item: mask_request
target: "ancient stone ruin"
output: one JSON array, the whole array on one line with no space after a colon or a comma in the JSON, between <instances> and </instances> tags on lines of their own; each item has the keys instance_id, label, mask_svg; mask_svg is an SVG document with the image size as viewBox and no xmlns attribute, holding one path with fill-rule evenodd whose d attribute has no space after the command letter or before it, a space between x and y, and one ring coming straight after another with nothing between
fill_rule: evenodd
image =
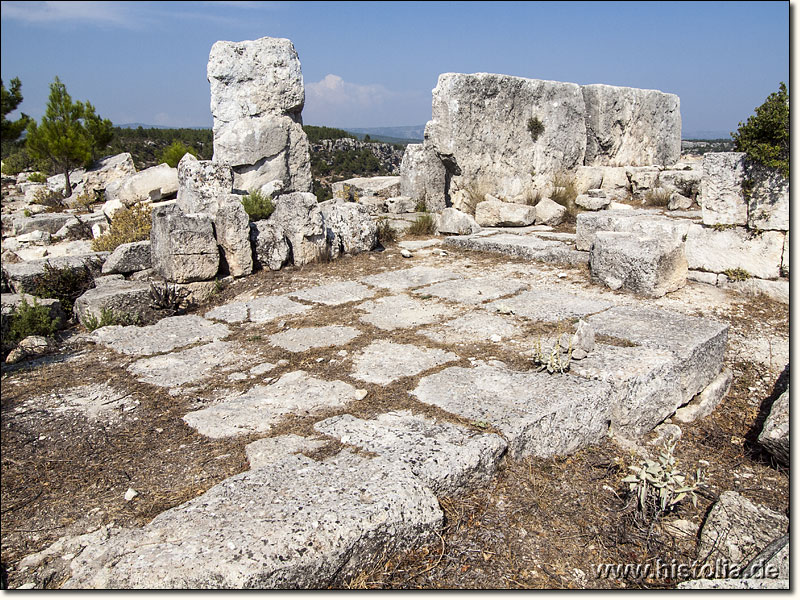
<instances>
[{"instance_id":1,"label":"ancient stone ruin","mask_svg":"<svg viewBox=\"0 0 800 600\"><path fill-rule=\"evenodd\" d=\"M743 304L739 293L764 294L788 304L788 182L753 165L740 153L710 153L700 160L680 156L681 123L678 96L653 90L554 82L493 74L442 74L433 93L433 112L422 144L408 145L397 176L352 179L334 184L335 199L320 203L312 192L308 139L302 129L303 83L298 55L289 39L214 43L207 63L214 128L214 160L184 156L175 170L163 165L137 173L129 156L110 157L74 179L77 186L105 191L106 204L92 214L48 213L4 216L3 273L15 294L3 294L3 329L49 267L94 271L94 287L75 300L74 316L90 330L71 340L70 354L41 368L62 369L81 382L14 401L3 420L43 441L50 432L37 414L76 414L115 441L113 422L125 423L124 445L137 434L153 445L153 459L174 466L172 457L202 454L198 474L230 462L223 476L200 485L178 468L170 476L192 493L145 523L81 525L15 563L14 586L33 587L50 580L65 588L307 588L337 586L396 553L440 542L448 501L489 487L504 467L515 470L612 443L620 455L647 458L712 414L737 385L742 361L771 376L788 364L788 331L753 332L731 315ZM699 561L721 557L743 568L761 556L779 571L778 587L788 584L788 517L722 489L703 523L669 522L678 535L697 539ZM75 228L107 229L115 211L140 201L152 206L151 240L120 245L111 253L58 244ZM757 443L781 465L789 462L788 390L776 390ZM164 318L153 310L151 283L164 280L193 297L200 309ZM427 216L441 237L402 240L374 254L379 220L402 230ZM43 338L20 343L9 363L61 351ZM271 198L274 211L252 222L241 200L255 190ZM145 316L148 324L87 327L107 311ZM134 475L119 494L131 508L150 483ZM61 327L68 319L57 300L41 299ZM223 276L234 292L204 304ZM290 264L302 268L283 274L246 278L258 269L276 271ZM113 375L102 385L82 378L100 369ZM24 371L11 373L3 385L24 385ZM352 257L331 276L327 259ZM180 443L160 441L166 428L180 432ZM534 502L509 510L500 520L509 522ZM564 584L586 586L573 571ZM573 190L572 204L562 201L565 188Z\"/></svg>"}]
</instances>

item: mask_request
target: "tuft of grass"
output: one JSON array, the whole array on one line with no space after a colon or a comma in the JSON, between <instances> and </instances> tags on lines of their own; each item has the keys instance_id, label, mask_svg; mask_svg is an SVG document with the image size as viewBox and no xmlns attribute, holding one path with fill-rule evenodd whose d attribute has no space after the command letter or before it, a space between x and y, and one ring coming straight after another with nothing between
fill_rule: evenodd
<instances>
[{"instance_id":1,"label":"tuft of grass","mask_svg":"<svg viewBox=\"0 0 800 600\"><path fill-rule=\"evenodd\" d=\"M575 177L565 171L557 171L552 175L551 182L552 191L550 199L564 207L566 211L565 221L572 223L576 221L577 214L581 212L575 201L578 195Z\"/></svg>"},{"instance_id":2,"label":"tuft of grass","mask_svg":"<svg viewBox=\"0 0 800 600\"><path fill-rule=\"evenodd\" d=\"M737 226L734 224L715 223L711 226L714 231L719 232L725 231L727 230L736 228Z\"/></svg>"},{"instance_id":3,"label":"tuft of grass","mask_svg":"<svg viewBox=\"0 0 800 600\"><path fill-rule=\"evenodd\" d=\"M415 212L428 212L428 209L425 200L421 200L419 201L418 201L415 207Z\"/></svg>"},{"instance_id":4,"label":"tuft of grass","mask_svg":"<svg viewBox=\"0 0 800 600\"><path fill-rule=\"evenodd\" d=\"M542 198L541 192L537 189L538 190L527 189L524 195L524 201L526 205L530 206L534 206L540 202Z\"/></svg>"},{"instance_id":5,"label":"tuft of grass","mask_svg":"<svg viewBox=\"0 0 800 600\"><path fill-rule=\"evenodd\" d=\"M122 244L141 241L149 239L152 221L151 212L153 208L140 202L130 207L121 209L114 213L109 230L103 235L92 241L92 249L97 252L104 251L112 251Z\"/></svg>"},{"instance_id":6,"label":"tuft of grass","mask_svg":"<svg viewBox=\"0 0 800 600\"><path fill-rule=\"evenodd\" d=\"M427 213L419 216L412 224L408 230L409 233L413 235L429 235L435 233L435 223L432 215Z\"/></svg>"},{"instance_id":7,"label":"tuft of grass","mask_svg":"<svg viewBox=\"0 0 800 600\"><path fill-rule=\"evenodd\" d=\"M116 313L112 310L107 308L102 308L100 318L93 314L88 315L85 319L85 326L90 332L102 327L113 325L121 325L125 326L134 325L139 325L141 322L141 317L138 315L133 315L121 313Z\"/></svg>"},{"instance_id":8,"label":"tuft of grass","mask_svg":"<svg viewBox=\"0 0 800 600\"><path fill-rule=\"evenodd\" d=\"M529 132L533 141L536 142L541 135L544 131L545 127L541 120L537 117L530 117L527 122L527 129Z\"/></svg>"},{"instance_id":9,"label":"tuft of grass","mask_svg":"<svg viewBox=\"0 0 800 600\"><path fill-rule=\"evenodd\" d=\"M386 217L382 217L377 220L377 238L380 244L384 247L391 243L395 242L397 239L397 232Z\"/></svg>"},{"instance_id":10,"label":"tuft of grass","mask_svg":"<svg viewBox=\"0 0 800 600\"><path fill-rule=\"evenodd\" d=\"M746 270L742 268L737 268L733 269L727 269L722 273L727 276L729 280L735 282L747 280L753 276Z\"/></svg>"},{"instance_id":11,"label":"tuft of grass","mask_svg":"<svg viewBox=\"0 0 800 600\"><path fill-rule=\"evenodd\" d=\"M264 194L258 190L252 190L249 194L243 197L241 201L248 215L251 222L266 219L274 212L275 208L271 196Z\"/></svg>"},{"instance_id":12,"label":"tuft of grass","mask_svg":"<svg viewBox=\"0 0 800 600\"><path fill-rule=\"evenodd\" d=\"M666 189L659 187L654 187L647 191L644 196L644 205L652 207L665 207L669 204L671 193Z\"/></svg>"},{"instance_id":13,"label":"tuft of grass","mask_svg":"<svg viewBox=\"0 0 800 600\"><path fill-rule=\"evenodd\" d=\"M463 189L467 196L467 201L461 210L474 217L477 204L486 200L486 196L489 192L488 186L482 181L475 180L464 186Z\"/></svg>"}]
</instances>

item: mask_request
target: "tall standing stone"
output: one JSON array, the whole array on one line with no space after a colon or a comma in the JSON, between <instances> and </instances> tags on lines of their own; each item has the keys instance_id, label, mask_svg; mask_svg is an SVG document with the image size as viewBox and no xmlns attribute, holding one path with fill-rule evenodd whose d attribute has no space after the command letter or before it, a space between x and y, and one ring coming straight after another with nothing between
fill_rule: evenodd
<instances>
[{"instance_id":1,"label":"tall standing stone","mask_svg":"<svg viewBox=\"0 0 800 600\"><path fill-rule=\"evenodd\" d=\"M447 207L446 198L446 171L442 162L428 144L409 144L406 148L400 166L400 195L409 197L416 202L425 202L427 210L434 212L440 212Z\"/></svg>"},{"instance_id":2,"label":"tall standing stone","mask_svg":"<svg viewBox=\"0 0 800 600\"><path fill-rule=\"evenodd\" d=\"M211 90L211 109L214 120L214 162L226 163L233 168L233 186L235 190L249 192L275 180L284 181L284 192L310 191L312 187L308 139L303 130L301 113L304 103L304 89L300 62L292 42L287 39L263 37L258 40L238 42L219 41L214 44L210 53L207 72Z\"/></svg>"}]
</instances>

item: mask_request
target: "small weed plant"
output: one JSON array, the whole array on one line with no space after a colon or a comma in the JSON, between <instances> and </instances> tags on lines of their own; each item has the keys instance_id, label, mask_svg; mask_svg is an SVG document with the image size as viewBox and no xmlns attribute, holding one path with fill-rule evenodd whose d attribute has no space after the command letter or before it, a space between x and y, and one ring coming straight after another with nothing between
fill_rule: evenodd
<instances>
[{"instance_id":1,"label":"small weed plant","mask_svg":"<svg viewBox=\"0 0 800 600\"><path fill-rule=\"evenodd\" d=\"M60 210L64 208L62 193L46 188L42 188L34 193L32 203L46 207L52 210Z\"/></svg>"},{"instance_id":2,"label":"small weed plant","mask_svg":"<svg viewBox=\"0 0 800 600\"><path fill-rule=\"evenodd\" d=\"M28 181L34 183L46 183L47 179L46 175L40 172L35 172L28 176Z\"/></svg>"},{"instance_id":3,"label":"small weed plant","mask_svg":"<svg viewBox=\"0 0 800 600\"><path fill-rule=\"evenodd\" d=\"M244 196L241 200L251 222L259 221L269 218L275 209L274 204L270 195L264 194L258 190L252 190L249 194Z\"/></svg>"},{"instance_id":4,"label":"small weed plant","mask_svg":"<svg viewBox=\"0 0 800 600\"><path fill-rule=\"evenodd\" d=\"M665 207L669 204L671 193L667 190L660 187L654 187L647 191L644 196L644 205L652 207Z\"/></svg>"},{"instance_id":5,"label":"small weed plant","mask_svg":"<svg viewBox=\"0 0 800 600\"><path fill-rule=\"evenodd\" d=\"M673 511L685 499L689 498L695 507L697 502L696 492L703 481L702 469L697 469L692 481L678 469L674 453L675 443L666 445L657 460L643 459L639 465L628 467L633 472L621 481L629 485L629 493L636 497L638 514L645 522L656 521L661 515Z\"/></svg>"},{"instance_id":6,"label":"small weed plant","mask_svg":"<svg viewBox=\"0 0 800 600\"><path fill-rule=\"evenodd\" d=\"M186 297L185 290L180 289L174 284L170 285L165 279L162 284L158 285L152 282L150 284L150 297L154 306L161 309L176 311L180 309L184 302ZM223 285L217 280L219 286Z\"/></svg>"},{"instance_id":7,"label":"small weed plant","mask_svg":"<svg viewBox=\"0 0 800 600\"><path fill-rule=\"evenodd\" d=\"M114 213L108 232L93 240L91 248L95 251L112 251L122 244L141 241L149 239L152 221L150 205L138 203L128 208L122 208Z\"/></svg>"},{"instance_id":8,"label":"small weed plant","mask_svg":"<svg viewBox=\"0 0 800 600\"><path fill-rule=\"evenodd\" d=\"M734 269L728 269L722 272L728 277L730 281L736 282L748 280L752 275L746 270L738 267Z\"/></svg>"},{"instance_id":9,"label":"small weed plant","mask_svg":"<svg viewBox=\"0 0 800 600\"><path fill-rule=\"evenodd\" d=\"M85 317L85 326L90 332L102 327L114 325L124 325L122 326L139 325L141 321L140 315L133 315L122 313L116 313L112 310L107 308L102 308L99 318L94 313L90 314Z\"/></svg>"},{"instance_id":10,"label":"small weed plant","mask_svg":"<svg viewBox=\"0 0 800 600\"><path fill-rule=\"evenodd\" d=\"M527 129L529 132L533 141L536 142L541 135L544 131L545 127L541 120L537 117L530 117L527 122Z\"/></svg>"},{"instance_id":11,"label":"small weed plant","mask_svg":"<svg viewBox=\"0 0 800 600\"><path fill-rule=\"evenodd\" d=\"M417 217L408 230L411 235L429 235L435 233L435 223L431 214L426 213Z\"/></svg>"},{"instance_id":12,"label":"small weed plant","mask_svg":"<svg viewBox=\"0 0 800 600\"><path fill-rule=\"evenodd\" d=\"M572 358L572 347L571 336L566 334L558 336L558 341L548 350L542 346L542 342L541 337L534 342L532 353L532 360L538 368L538 371L546 371L551 374L559 373L563 374L569 371Z\"/></svg>"},{"instance_id":13,"label":"small weed plant","mask_svg":"<svg viewBox=\"0 0 800 600\"><path fill-rule=\"evenodd\" d=\"M380 244L384 247L391 243L395 242L397 239L397 232L386 217L382 217L377 220L377 238Z\"/></svg>"},{"instance_id":14,"label":"small weed plant","mask_svg":"<svg viewBox=\"0 0 800 600\"><path fill-rule=\"evenodd\" d=\"M418 201L415 207L415 212L420 212L427 213L428 209L425 200L422 200Z\"/></svg>"},{"instance_id":15,"label":"small weed plant","mask_svg":"<svg viewBox=\"0 0 800 600\"><path fill-rule=\"evenodd\" d=\"M566 220L574 224L577 215L580 210L575 201L578 195L575 177L565 171L559 171L552 174L551 183L552 190L550 198L555 202L566 208Z\"/></svg>"}]
</instances>

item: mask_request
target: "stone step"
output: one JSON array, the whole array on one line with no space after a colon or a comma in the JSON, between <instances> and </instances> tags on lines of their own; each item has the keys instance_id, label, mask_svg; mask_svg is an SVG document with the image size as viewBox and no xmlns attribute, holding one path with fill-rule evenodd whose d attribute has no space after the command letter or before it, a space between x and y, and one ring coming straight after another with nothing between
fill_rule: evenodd
<instances>
[{"instance_id":1,"label":"stone step","mask_svg":"<svg viewBox=\"0 0 800 600\"><path fill-rule=\"evenodd\" d=\"M492 235L451 236L446 239L444 243L470 250L494 252L554 264L564 264L568 265L589 264L589 253L576 250L571 245L555 240L543 239L535 234L521 235L500 233Z\"/></svg>"}]
</instances>

